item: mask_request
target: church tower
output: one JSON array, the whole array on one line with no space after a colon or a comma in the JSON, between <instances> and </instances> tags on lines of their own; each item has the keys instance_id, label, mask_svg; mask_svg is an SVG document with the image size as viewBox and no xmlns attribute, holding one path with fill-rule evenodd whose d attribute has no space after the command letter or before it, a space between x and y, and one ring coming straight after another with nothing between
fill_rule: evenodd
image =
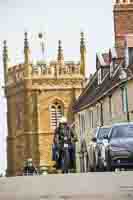
<instances>
[{"instance_id":1,"label":"church tower","mask_svg":"<svg viewBox=\"0 0 133 200\"><path fill-rule=\"evenodd\" d=\"M64 59L62 43L59 39L58 46L57 59L48 63L40 61L32 63L31 59L29 42L27 32L24 35L24 62L19 64L20 65L9 66L8 61L8 50L6 41L4 41L3 58L4 69L5 85L5 95L7 99L7 121L8 125L7 148L7 176L13 176L21 173L24 163L27 158L32 158L36 167L46 167L50 170L54 164L52 160L52 156L51 151L54 131L58 124L61 117L66 116L70 125L74 120L72 109L73 104L80 94L83 88L83 84L86 80L85 75L85 58L84 54L85 44L83 40L83 35L82 33L80 48L81 58L81 62L66 61Z\"/></svg>"},{"instance_id":2,"label":"church tower","mask_svg":"<svg viewBox=\"0 0 133 200\"><path fill-rule=\"evenodd\" d=\"M114 22L115 40L115 44L116 48L118 51L118 55L119 57L123 57L124 54L125 40L126 35L129 34L127 35L133 34L133 0L115 0L114 7Z\"/></svg>"}]
</instances>

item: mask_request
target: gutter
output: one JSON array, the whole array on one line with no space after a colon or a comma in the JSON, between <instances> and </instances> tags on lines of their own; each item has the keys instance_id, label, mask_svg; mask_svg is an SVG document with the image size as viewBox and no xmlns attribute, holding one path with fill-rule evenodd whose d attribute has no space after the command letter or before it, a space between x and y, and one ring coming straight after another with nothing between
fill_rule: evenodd
<instances>
[{"instance_id":1,"label":"gutter","mask_svg":"<svg viewBox=\"0 0 133 200\"><path fill-rule=\"evenodd\" d=\"M80 111L74 111L74 113L80 112L81 111L95 104L95 102L97 102L107 95L109 92L116 88L123 83L127 82L128 81L133 80L133 76L129 78L128 78L125 80L121 81L105 92L99 97L91 103L84 106L80 109L78 110Z\"/></svg>"}]
</instances>

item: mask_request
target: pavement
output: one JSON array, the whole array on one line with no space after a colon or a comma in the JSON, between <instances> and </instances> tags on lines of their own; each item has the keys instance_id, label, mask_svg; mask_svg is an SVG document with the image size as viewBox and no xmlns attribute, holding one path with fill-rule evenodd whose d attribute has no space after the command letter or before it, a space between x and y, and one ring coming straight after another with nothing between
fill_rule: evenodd
<instances>
[{"instance_id":1,"label":"pavement","mask_svg":"<svg viewBox=\"0 0 133 200\"><path fill-rule=\"evenodd\" d=\"M62 174L56 175L32 176L28 177L24 177L0 178L0 200L58 200L98 200L104 199L107 200L133 200L133 172L124 171L126 172L117 172L93 173L71 174L64 175Z\"/></svg>"}]
</instances>

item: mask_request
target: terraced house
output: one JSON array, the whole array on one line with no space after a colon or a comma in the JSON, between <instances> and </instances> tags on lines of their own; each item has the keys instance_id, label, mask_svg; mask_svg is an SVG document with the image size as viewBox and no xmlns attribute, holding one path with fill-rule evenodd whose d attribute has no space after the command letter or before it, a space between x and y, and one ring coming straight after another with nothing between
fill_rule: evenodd
<instances>
[{"instance_id":1,"label":"terraced house","mask_svg":"<svg viewBox=\"0 0 133 200\"><path fill-rule=\"evenodd\" d=\"M111 48L105 53L96 55L96 71L85 88L76 102L73 108L75 114L76 126L79 137L79 142L77 146L77 163L78 171L87 171L87 145L92 135L92 131L98 126L107 125L117 122L132 121L133 119L133 80L133 1L117 0L114 5L114 10L113 8L114 16L115 45L115 48Z\"/></svg>"}]
</instances>

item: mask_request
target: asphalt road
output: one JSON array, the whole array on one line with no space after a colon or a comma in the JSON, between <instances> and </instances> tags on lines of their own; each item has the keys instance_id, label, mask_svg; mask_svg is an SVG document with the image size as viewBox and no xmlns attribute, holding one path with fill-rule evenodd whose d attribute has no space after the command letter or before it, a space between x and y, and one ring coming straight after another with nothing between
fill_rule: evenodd
<instances>
[{"instance_id":1,"label":"asphalt road","mask_svg":"<svg viewBox=\"0 0 133 200\"><path fill-rule=\"evenodd\" d=\"M95 173L79 174L57 175L51 175L28 177L0 178L0 200L58 200L95 200L99 199L99 200L103 199L108 200L133 200L133 172L117 172L111 173L105 172L107 173Z\"/></svg>"}]
</instances>

